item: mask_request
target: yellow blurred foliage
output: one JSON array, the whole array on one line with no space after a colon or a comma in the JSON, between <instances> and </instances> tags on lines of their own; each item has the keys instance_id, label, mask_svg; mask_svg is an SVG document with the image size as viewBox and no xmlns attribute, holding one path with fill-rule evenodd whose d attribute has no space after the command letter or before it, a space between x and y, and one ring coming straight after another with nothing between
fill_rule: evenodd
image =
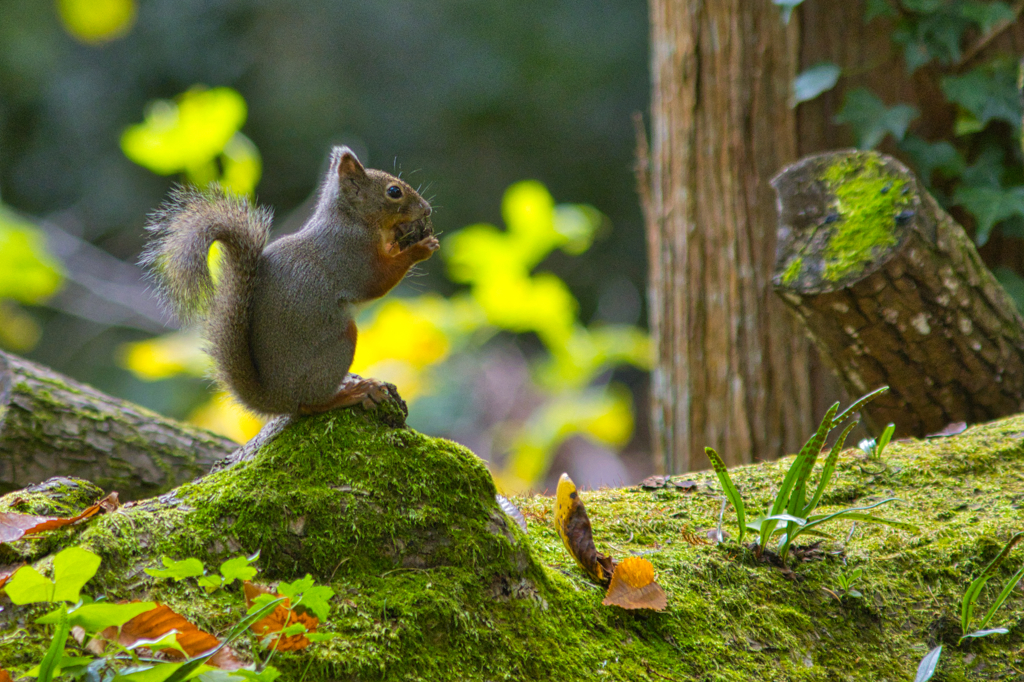
<instances>
[{"instance_id":1,"label":"yellow blurred foliage","mask_svg":"<svg viewBox=\"0 0 1024 682\"><path fill-rule=\"evenodd\" d=\"M620 384L612 384L606 387L597 387L579 391L569 391L553 397L534 413L520 431L512 446L510 456L504 469L495 476L502 489L514 494L526 491L545 474L555 451L570 436L582 433L598 442L614 447L621 447L629 441L634 429L632 397L628 388Z\"/></svg>"},{"instance_id":2,"label":"yellow blurred foliage","mask_svg":"<svg viewBox=\"0 0 1024 682\"><path fill-rule=\"evenodd\" d=\"M230 438L240 443L244 443L256 435L265 422L242 407L228 394L223 392L218 392L208 401L192 412L188 419L189 423Z\"/></svg>"},{"instance_id":3,"label":"yellow blurred foliage","mask_svg":"<svg viewBox=\"0 0 1024 682\"><path fill-rule=\"evenodd\" d=\"M121 365L143 380L150 381L157 381L181 374L201 377L208 375L211 364L208 356L202 352L198 334L193 331L172 333L138 342L125 344L119 349L119 358Z\"/></svg>"},{"instance_id":4,"label":"yellow blurred foliage","mask_svg":"<svg viewBox=\"0 0 1024 682\"><path fill-rule=\"evenodd\" d=\"M126 35L134 25L137 14L137 6L135 0L57 0L58 14L68 33L73 37L83 43L96 45L111 41Z\"/></svg>"},{"instance_id":5,"label":"yellow blurred foliage","mask_svg":"<svg viewBox=\"0 0 1024 682\"><path fill-rule=\"evenodd\" d=\"M225 87L209 89L195 87L173 100L156 100L148 106L143 123L134 125L125 130L121 138L122 151L134 162L162 175L184 173L192 183L202 186L216 181L239 194L252 194L261 174L261 160L255 145L239 131L248 116L245 99L235 90ZM222 173L216 161L221 156Z\"/></svg>"},{"instance_id":6,"label":"yellow blurred foliage","mask_svg":"<svg viewBox=\"0 0 1024 682\"><path fill-rule=\"evenodd\" d=\"M24 352L34 347L40 338L41 330L37 322L27 313L10 301L28 304L40 303L50 297L61 287L63 280L62 265L48 252L44 234L39 228L0 205L0 347L15 351Z\"/></svg>"},{"instance_id":7,"label":"yellow blurred foliage","mask_svg":"<svg viewBox=\"0 0 1024 682\"><path fill-rule=\"evenodd\" d=\"M446 359L451 348L448 336L438 325L437 318L447 313L441 299L437 298L433 303L395 299L387 300L376 307L371 320L360 328L351 372L388 381L400 387L404 399L413 400L425 391L423 370Z\"/></svg>"}]
</instances>

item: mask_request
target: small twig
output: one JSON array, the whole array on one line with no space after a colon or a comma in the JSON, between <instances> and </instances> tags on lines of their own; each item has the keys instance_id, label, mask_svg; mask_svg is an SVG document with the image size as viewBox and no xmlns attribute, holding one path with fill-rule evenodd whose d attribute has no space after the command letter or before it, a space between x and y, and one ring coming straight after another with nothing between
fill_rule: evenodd
<instances>
[{"instance_id":1,"label":"small twig","mask_svg":"<svg viewBox=\"0 0 1024 682\"><path fill-rule=\"evenodd\" d=\"M1022 11L1024 11L1024 0L1019 0L1012 8L1012 17L997 23L993 25L987 33L979 38L978 41L965 51L958 62L954 66L954 70L958 71L968 64L981 52L1000 34L1015 23Z\"/></svg>"}]
</instances>

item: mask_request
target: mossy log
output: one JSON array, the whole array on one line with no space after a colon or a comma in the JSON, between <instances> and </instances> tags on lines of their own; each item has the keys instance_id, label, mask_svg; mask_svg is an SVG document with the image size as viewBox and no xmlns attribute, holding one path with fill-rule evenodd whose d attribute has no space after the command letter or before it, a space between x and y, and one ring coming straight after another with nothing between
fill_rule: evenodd
<instances>
[{"instance_id":1,"label":"mossy log","mask_svg":"<svg viewBox=\"0 0 1024 682\"><path fill-rule=\"evenodd\" d=\"M895 423L897 437L928 435L954 422L976 423L1016 413L1024 407L1024 321L1011 299L981 260L969 237L901 163L878 153L845 151L809 157L785 169L772 181L778 196L779 220L777 257L773 283L776 291L804 323L807 332L852 396L886 384L892 389L865 410L866 426L876 434L889 422Z\"/></svg>"},{"instance_id":2,"label":"mossy log","mask_svg":"<svg viewBox=\"0 0 1024 682\"><path fill-rule=\"evenodd\" d=\"M190 480L208 471L214 462L235 450L239 446L229 439L163 417L129 402L117 399L28 360L0 352L0 492L6 492L56 476L73 476L89 480L109 490L118 490L122 501L148 497Z\"/></svg>"},{"instance_id":3,"label":"mossy log","mask_svg":"<svg viewBox=\"0 0 1024 682\"><path fill-rule=\"evenodd\" d=\"M582 491L599 549L620 558L641 552L652 562L669 598L665 612L631 611L602 606L603 591L583 577L552 528L553 499L541 496L517 499L531 525L525 535L494 504L494 486L484 464L466 448L395 425L396 411L353 408L279 424L232 465L167 494L34 540L22 540L5 547L3 561L28 560L46 573L53 551L75 543L101 555L101 571L84 590L111 599L151 599L166 603L208 631L223 634L242 617L242 598L234 587L208 595L192 580L176 582L151 578L141 569L160 566L160 557L198 557L211 569L228 557L260 551L258 582L312 575L336 591L322 629L335 637L295 653L276 653L273 662L287 680L584 680L911 680L922 656L933 646L944 644L937 678L949 682L1020 679L1024 641L1024 595L1016 589L990 625L1008 627L1010 633L959 643L959 597L1020 524L1024 498L1024 416L975 427L956 437L890 444L881 463L865 461L860 451L845 451L822 501L825 512L894 496L901 499L875 512L920 527L917 534L880 525L839 523L821 527L831 536L787 573L730 540L722 545L691 545L687 539L717 523L722 495L712 472L695 473L696 493L674 488ZM47 608L4 605L0 615L0 665L20 673L40 661L48 633L32 621ZM765 508L793 458L732 469L733 479L750 508ZM45 514L54 503L46 493L21 492L0 498L0 509ZM982 613L1024 558L1019 548L999 569L979 602ZM253 635L231 643L244 656L260 655ZM844 594L839 578L863 570L853 588L864 596ZM725 531L735 536L735 515L726 513Z\"/></svg>"}]
</instances>

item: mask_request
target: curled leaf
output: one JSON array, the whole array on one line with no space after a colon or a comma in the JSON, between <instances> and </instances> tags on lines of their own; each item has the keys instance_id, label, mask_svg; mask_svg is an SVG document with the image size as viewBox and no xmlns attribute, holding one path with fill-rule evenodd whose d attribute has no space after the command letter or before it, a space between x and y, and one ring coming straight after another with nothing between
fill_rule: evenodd
<instances>
[{"instance_id":1,"label":"curled leaf","mask_svg":"<svg viewBox=\"0 0 1024 682\"><path fill-rule=\"evenodd\" d=\"M290 599L284 596L284 602L280 604L267 616L250 625L252 631L264 639L270 639L267 648L281 652L296 651L306 648L312 641L305 635L316 632L320 619L308 613L293 611L290 607ZM243 588L247 606L251 607L258 597L265 594L276 597L283 597L270 588L243 581Z\"/></svg>"},{"instance_id":2,"label":"curled leaf","mask_svg":"<svg viewBox=\"0 0 1024 682\"><path fill-rule=\"evenodd\" d=\"M602 603L607 606L618 606L625 609L650 609L658 611L665 610L667 603L666 596L661 586L654 581L653 565L645 559L638 557L628 557L618 564L613 572L606 596Z\"/></svg>"},{"instance_id":3,"label":"curled leaf","mask_svg":"<svg viewBox=\"0 0 1024 682\"><path fill-rule=\"evenodd\" d=\"M63 527L91 517L102 511L109 512L116 510L119 505L118 492L112 492L100 501L88 507L80 513L72 517L50 517L6 512L0 513L0 542L12 542L26 535L38 533Z\"/></svg>"},{"instance_id":4,"label":"curled leaf","mask_svg":"<svg viewBox=\"0 0 1024 682\"><path fill-rule=\"evenodd\" d=\"M556 493L555 518L555 527L566 548L586 574L592 579L603 586L608 585L615 569L615 562L611 557L597 552L593 541L592 528L584 506L580 499L575 484L564 472L560 478Z\"/></svg>"}]
</instances>

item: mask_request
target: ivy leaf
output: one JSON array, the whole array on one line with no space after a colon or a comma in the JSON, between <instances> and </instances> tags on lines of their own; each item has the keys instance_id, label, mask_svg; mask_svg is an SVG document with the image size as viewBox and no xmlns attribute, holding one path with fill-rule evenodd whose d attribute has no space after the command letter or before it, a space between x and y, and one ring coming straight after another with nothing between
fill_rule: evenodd
<instances>
[{"instance_id":1,"label":"ivy leaf","mask_svg":"<svg viewBox=\"0 0 1024 682\"><path fill-rule=\"evenodd\" d=\"M1002 178L1005 170L1004 165L1005 150L994 144L987 144L977 155L974 162L963 171L961 179L963 184L967 186L988 186L998 188L1002 186Z\"/></svg>"},{"instance_id":2,"label":"ivy leaf","mask_svg":"<svg viewBox=\"0 0 1024 682\"><path fill-rule=\"evenodd\" d=\"M841 68L831 62L821 62L807 69L798 75L793 81L794 99L794 104L811 100L834 87L841 72Z\"/></svg>"},{"instance_id":3,"label":"ivy leaf","mask_svg":"<svg viewBox=\"0 0 1024 682\"><path fill-rule=\"evenodd\" d=\"M973 116L976 121L976 130L969 128L963 131L958 119L958 134L965 132L974 132L983 128L992 120L1007 121L1015 130L1021 127L1022 107L1016 83L1016 67L1007 62L999 64L991 68L976 68L960 76L946 76L941 79L941 88L948 99Z\"/></svg>"},{"instance_id":4,"label":"ivy leaf","mask_svg":"<svg viewBox=\"0 0 1024 682\"><path fill-rule=\"evenodd\" d=\"M895 42L904 46L904 58L909 74L935 58L945 64L953 63L960 58L960 45L964 32L971 27L973 22L945 6L946 2L935 2L931 0L921 0L920 2L902 3L905 8L915 13L903 18L891 35Z\"/></svg>"},{"instance_id":5,"label":"ivy leaf","mask_svg":"<svg viewBox=\"0 0 1024 682\"><path fill-rule=\"evenodd\" d=\"M996 24L1013 21L1016 15L1007 3L999 1L989 2L966 1L959 4L959 15L977 24L982 33L988 33Z\"/></svg>"},{"instance_id":6,"label":"ivy leaf","mask_svg":"<svg viewBox=\"0 0 1024 682\"><path fill-rule=\"evenodd\" d=\"M922 180L929 185L933 173L937 171L948 178L959 177L966 170L966 162L962 154L947 141L943 140L934 143L930 143L915 135L908 134L900 144L900 148L909 154L913 161Z\"/></svg>"},{"instance_id":7,"label":"ivy leaf","mask_svg":"<svg viewBox=\"0 0 1024 682\"><path fill-rule=\"evenodd\" d=\"M995 224L1012 217L1024 216L1024 185L1005 189L988 186L960 186L953 194L953 204L962 206L976 217L977 225L975 240L980 247L986 243Z\"/></svg>"},{"instance_id":8,"label":"ivy leaf","mask_svg":"<svg viewBox=\"0 0 1024 682\"><path fill-rule=\"evenodd\" d=\"M910 105L900 104L888 107L875 95L863 87L847 92L843 106L834 119L836 123L848 124L852 127L859 149L871 149L877 146L887 134L892 134L897 141L902 140L911 121L919 115L919 111Z\"/></svg>"}]
</instances>

